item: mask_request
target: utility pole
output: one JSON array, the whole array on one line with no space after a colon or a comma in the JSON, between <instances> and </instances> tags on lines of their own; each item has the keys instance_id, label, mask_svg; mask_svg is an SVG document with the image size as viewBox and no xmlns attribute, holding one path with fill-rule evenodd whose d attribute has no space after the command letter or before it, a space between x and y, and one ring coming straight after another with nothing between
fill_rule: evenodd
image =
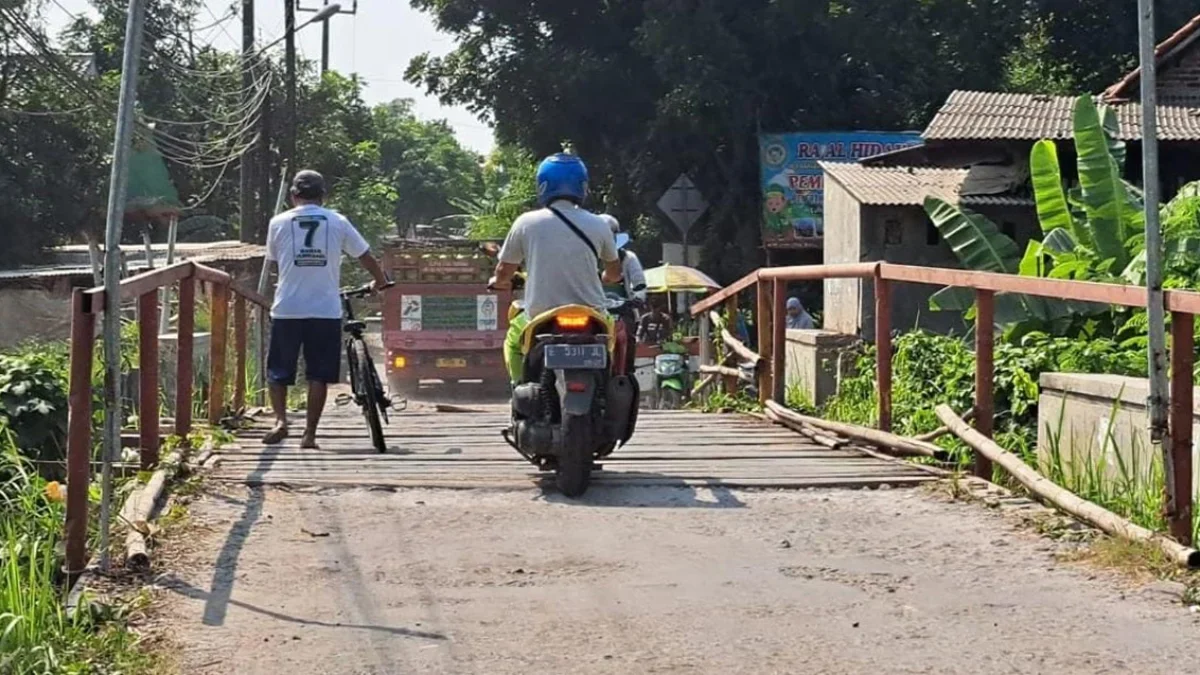
<instances>
[{"instance_id":1,"label":"utility pole","mask_svg":"<svg viewBox=\"0 0 1200 675\"><path fill-rule=\"evenodd\" d=\"M262 138L243 151L240 160L240 188L239 202L240 224L240 242L252 242L255 238L255 222L257 218L257 212L255 196L255 151ZM247 110L254 96L252 91L254 82L253 69L255 60L254 47L254 0L242 0L242 79L243 93L242 102Z\"/></svg>"},{"instance_id":2,"label":"utility pole","mask_svg":"<svg viewBox=\"0 0 1200 675\"><path fill-rule=\"evenodd\" d=\"M1185 542L1190 539L1191 522L1181 523L1179 516L1180 499L1188 495L1178 495L1168 422L1169 388L1166 359L1165 315L1162 262L1163 244L1159 216L1160 189L1157 129L1156 52L1153 0L1138 0L1139 28L1139 43L1143 178L1144 187L1146 271L1150 395L1148 403L1150 421L1151 443L1159 445L1163 458L1165 485L1164 511L1174 536Z\"/></svg>"},{"instance_id":3,"label":"utility pole","mask_svg":"<svg viewBox=\"0 0 1200 675\"><path fill-rule=\"evenodd\" d=\"M142 44L146 0L129 0L117 117L106 221L104 284L103 350L106 372L104 391L104 433L102 453L102 477L100 567L106 572L109 567L109 531L112 497L112 466L120 451L123 414L120 392L121 365L120 342L120 244L126 201L129 156L131 151L138 71ZM143 401L153 393L142 392ZM73 489L86 489L85 485Z\"/></svg>"},{"instance_id":4,"label":"utility pole","mask_svg":"<svg viewBox=\"0 0 1200 675\"><path fill-rule=\"evenodd\" d=\"M329 67L330 24L329 20L323 21L322 30L321 65L320 73L322 77L327 71ZM328 4L328 0L326 0L326 5Z\"/></svg>"},{"instance_id":5,"label":"utility pole","mask_svg":"<svg viewBox=\"0 0 1200 675\"><path fill-rule=\"evenodd\" d=\"M299 166L296 160L296 135L297 131L296 98L296 59L295 36L296 31L295 16L295 0L285 0L285 81L286 97L285 128L283 151L283 159L294 168Z\"/></svg>"}]
</instances>

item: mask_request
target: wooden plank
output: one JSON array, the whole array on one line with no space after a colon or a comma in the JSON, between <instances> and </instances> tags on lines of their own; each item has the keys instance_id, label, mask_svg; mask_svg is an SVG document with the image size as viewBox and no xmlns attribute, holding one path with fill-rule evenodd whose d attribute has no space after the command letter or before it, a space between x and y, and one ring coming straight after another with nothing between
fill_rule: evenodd
<instances>
[{"instance_id":1,"label":"wooden plank","mask_svg":"<svg viewBox=\"0 0 1200 675\"><path fill-rule=\"evenodd\" d=\"M235 358L233 410L238 411L244 410L245 405L247 364L247 322L246 299L240 295L236 295L234 299L234 354Z\"/></svg>"}]
</instances>

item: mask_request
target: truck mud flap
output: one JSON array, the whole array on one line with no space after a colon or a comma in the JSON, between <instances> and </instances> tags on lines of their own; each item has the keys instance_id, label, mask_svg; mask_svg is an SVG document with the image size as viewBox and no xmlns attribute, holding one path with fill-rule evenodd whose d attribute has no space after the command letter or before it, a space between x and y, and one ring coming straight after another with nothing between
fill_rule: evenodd
<instances>
[{"instance_id":1,"label":"truck mud flap","mask_svg":"<svg viewBox=\"0 0 1200 675\"><path fill-rule=\"evenodd\" d=\"M637 423L638 411L639 388L636 378L625 375L620 375L612 378L609 382L607 392L607 426L613 433L613 438L623 446L632 437Z\"/></svg>"}]
</instances>

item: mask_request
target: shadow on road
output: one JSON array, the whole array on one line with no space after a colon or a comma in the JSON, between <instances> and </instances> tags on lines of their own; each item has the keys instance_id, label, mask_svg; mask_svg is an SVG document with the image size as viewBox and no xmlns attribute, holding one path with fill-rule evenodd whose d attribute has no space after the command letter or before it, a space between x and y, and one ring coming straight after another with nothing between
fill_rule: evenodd
<instances>
[{"instance_id":1,"label":"shadow on road","mask_svg":"<svg viewBox=\"0 0 1200 675\"><path fill-rule=\"evenodd\" d=\"M695 479L687 480L662 474L643 472L611 472L593 477L594 482L582 497L574 499L566 497L555 489L553 477L548 475L539 482L544 492L539 498L551 503L575 506L602 507L677 509L688 508L713 509L730 509L745 508L746 504L727 486L723 485L720 479ZM647 481L651 484L629 485L602 482L607 478L618 478L622 480ZM698 480L705 480L703 484L697 485Z\"/></svg>"},{"instance_id":2,"label":"shadow on road","mask_svg":"<svg viewBox=\"0 0 1200 675\"><path fill-rule=\"evenodd\" d=\"M259 607L242 601L227 599L223 605L231 605L278 620L308 626L374 631L393 635L433 640L447 640L445 634L421 631L400 627L343 623L336 623L293 616ZM162 586L166 589L192 599L205 599L211 604L214 595L193 586L175 576L168 576L161 581ZM214 625L205 620L205 625ZM222 612L222 621L224 617L224 606Z\"/></svg>"}]
</instances>

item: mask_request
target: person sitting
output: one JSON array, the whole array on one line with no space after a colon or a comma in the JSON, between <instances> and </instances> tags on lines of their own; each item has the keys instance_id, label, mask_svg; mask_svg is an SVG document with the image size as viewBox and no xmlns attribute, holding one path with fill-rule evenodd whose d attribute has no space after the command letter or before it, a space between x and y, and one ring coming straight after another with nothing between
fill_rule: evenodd
<instances>
[{"instance_id":1,"label":"person sitting","mask_svg":"<svg viewBox=\"0 0 1200 675\"><path fill-rule=\"evenodd\" d=\"M807 330L816 328L814 322L811 316L805 309L799 299L795 297L792 297L787 300L786 307L787 318L786 323L788 329L803 329Z\"/></svg>"}]
</instances>

